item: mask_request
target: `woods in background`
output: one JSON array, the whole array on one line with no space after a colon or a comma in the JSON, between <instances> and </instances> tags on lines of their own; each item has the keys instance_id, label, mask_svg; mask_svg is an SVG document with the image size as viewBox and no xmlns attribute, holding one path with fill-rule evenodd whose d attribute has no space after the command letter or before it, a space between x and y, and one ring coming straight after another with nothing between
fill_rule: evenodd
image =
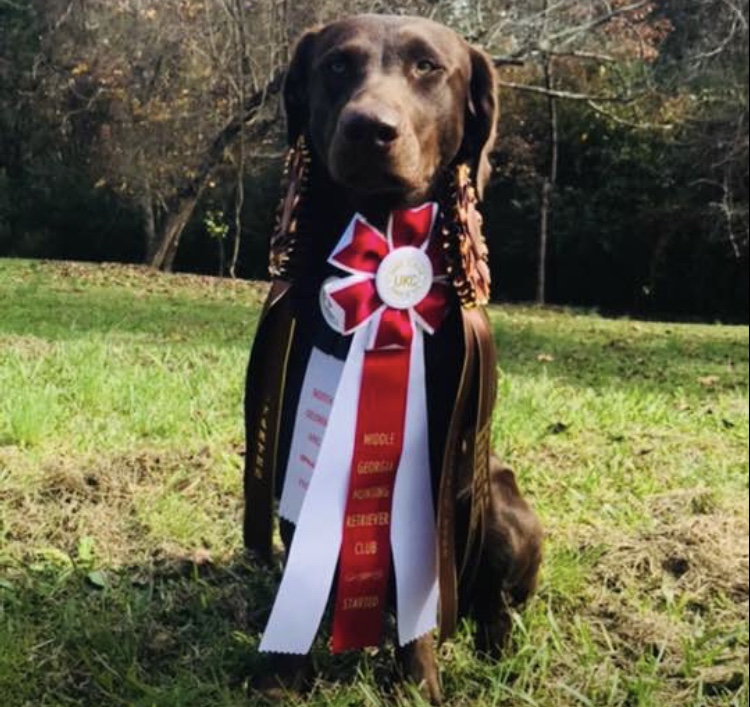
<instances>
[{"instance_id":1,"label":"woods in background","mask_svg":"<svg viewBox=\"0 0 750 707\"><path fill-rule=\"evenodd\" d=\"M413 0L402 2L317 0L0 0L0 255L148 262L157 267L256 277L265 275L266 247L278 195L283 149L283 121L278 92L294 39L308 26L359 11L394 12L431 16L450 25L497 58L503 113L486 210L498 298L577 304L619 312L747 319L748 307L748 0Z\"/></svg>"}]
</instances>

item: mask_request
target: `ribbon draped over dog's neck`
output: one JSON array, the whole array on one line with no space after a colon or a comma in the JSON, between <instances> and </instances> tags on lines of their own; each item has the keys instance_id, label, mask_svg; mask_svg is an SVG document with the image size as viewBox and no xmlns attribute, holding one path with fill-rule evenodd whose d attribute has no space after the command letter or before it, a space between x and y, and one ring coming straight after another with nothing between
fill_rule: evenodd
<instances>
[{"instance_id":1,"label":"ribbon draped over dog's neck","mask_svg":"<svg viewBox=\"0 0 750 707\"><path fill-rule=\"evenodd\" d=\"M398 634L403 646L431 632L438 624L437 538L431 476L423 336L434 334L446 316L450 291L442 251L434 235L439 206L430 203L418 209L393 212L385 235L357 214L328 261L344 274L326 281L321 289L321 305L326 322L340 334L352 337L351 349L338 375L328 375L336 367L319 352L313 352L303 388L331 399L330 411L312 417L326 422L311 477L309 455L291 455L280 513L298 526L281 586L261 647L262 652L308 654L316 635L338 570L332 647L334 652L380 645L392 560L396 578ZM301 403L295 436L316 436L303 431L310 416ZM300 486L307 486L303 498L290 504L289 495L300 496Z\"/></svg>"}]
</instances>

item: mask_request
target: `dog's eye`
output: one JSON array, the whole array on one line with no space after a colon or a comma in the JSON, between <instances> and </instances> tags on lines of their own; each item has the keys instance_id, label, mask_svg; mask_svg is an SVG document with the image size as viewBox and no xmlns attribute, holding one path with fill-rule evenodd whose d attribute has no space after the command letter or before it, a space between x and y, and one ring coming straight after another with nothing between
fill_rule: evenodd
<instances>
[{"instance_id":1,"label":"dog's eye","mask_svg":"<svg viewBox=\"0 0 750 707\"><path fill-rule=\"evenodd\" d=\"M331 74L339 77L343 76L347 74L349 69L349 64L345 59L341 58L337 58L332 60L328 64L328 69Z\"/></svg>"},{"instance_id":2,"label":"dog's eye","mask_svg":"<svg viewBox=\"0 0 750 707\"><path fill-rule=\"evenodd\" d=\"M437 63L431 60L427 59L422 59L416 63L415 68L417 74L422 75L427 75L439 71L441 68Z\"/></svg>"}]
</instances>

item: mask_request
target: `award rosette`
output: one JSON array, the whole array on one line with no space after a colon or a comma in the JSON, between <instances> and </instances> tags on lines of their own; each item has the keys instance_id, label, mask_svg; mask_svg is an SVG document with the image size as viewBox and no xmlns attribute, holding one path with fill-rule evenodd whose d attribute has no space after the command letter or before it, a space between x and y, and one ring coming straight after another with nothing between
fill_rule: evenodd
<instances>
[{"instance_id":1,"label":"award rosette","mask_svg":"<svg viewBox=\"0 0 750 707\"><path fill-rule=\"evenodd\" d=\"M297 528L277 598L260 648L265 652L305 654L310 651L336 579L332 648L334 653L380 645L392 566L395 572L399 642L404 646L436 629L438 608L437 543L430 467L424 350L424 336L435 334L446 314L450 290L441 249L433 234L438 214L437 204L392 213L385 235L357 214L328 261L345 275L325 282L321 290L321 306L326 322L339 334L353 338L347 358L343 363L315 349L310 357L298 409L280 511Z\"/></svg>"}]
</instances>

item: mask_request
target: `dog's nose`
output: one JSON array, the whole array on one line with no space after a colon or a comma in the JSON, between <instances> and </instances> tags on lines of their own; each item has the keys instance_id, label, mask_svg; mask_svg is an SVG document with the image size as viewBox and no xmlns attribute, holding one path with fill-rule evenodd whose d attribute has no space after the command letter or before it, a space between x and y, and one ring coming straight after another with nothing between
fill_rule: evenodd
<instances>
[{"instance_id":1,"label":"dog's nose","mask_svg":"<svg viewBox=\"0 0 750 707\"><path fill-rule=\"evenodd\" d=\"M351 142L367 144L385 147L394 142L399 136L399 117L392 111L385 109L376 111L350 110L342 116L342 127L345 137Z\"/></svg>"}]
</instances>

